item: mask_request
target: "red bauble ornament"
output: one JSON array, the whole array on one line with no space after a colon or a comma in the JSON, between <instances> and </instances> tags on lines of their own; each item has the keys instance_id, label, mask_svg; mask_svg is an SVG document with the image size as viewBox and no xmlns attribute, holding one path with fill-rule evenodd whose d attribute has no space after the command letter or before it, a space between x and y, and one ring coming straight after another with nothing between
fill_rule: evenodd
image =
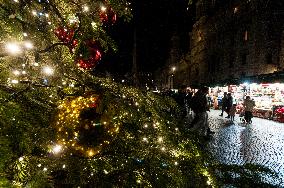
<instances>
[{"instance_id":1,"label":"red bauble ornament","mask_svg":"<svg viewBox=\"0 0 284 188\"><path fill-rule=\"evenodd\" d=\"M57 37L61 42L66 43L66 44L69 48L71 52L72 52L72 51L78 44L78 40L73 38L75 33L74 29L66 27L58 27L54 32Z\"/></svg>"},{"instance_id":2,"label":"red bauble ornament","mask_svg":"<svg viewBox=\"0 0 284 188\"><path fill-rule=\"evenodd\" d=\"M112 8L102 8L101 11L100 16L100 20L101 20L103 24L107 24L111 25L115 23L117 19L116 13L114 12Z\"/></svg>"},{"instance_id":3,"label":"red bauble ornament","mask_svg":"<svg viewBox=\"0 0 284 188\"><path fill-rule=\"evenodd\" d=\"M98 44L94 41L89 41L85 42L85 44L88 48L88 52L89 57L85 58L79 58L77 62L77 63L80 68L87 69L91 69L95 67L101 59L102 55L100 51L100 48Z\"/></svg>"}]
</instances>

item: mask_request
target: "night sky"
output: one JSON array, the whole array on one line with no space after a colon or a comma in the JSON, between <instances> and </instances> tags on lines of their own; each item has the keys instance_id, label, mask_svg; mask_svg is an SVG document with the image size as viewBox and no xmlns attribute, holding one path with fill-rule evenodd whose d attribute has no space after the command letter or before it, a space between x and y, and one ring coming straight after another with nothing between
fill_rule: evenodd
<instances>
[{"instance_id":1,"label":"night sky","mask_svg":"<svg viewBox=\"0 0 284 188\"><path fill-rule=\"evenodd\" d=\"M130 23L126 23L119 19L116 24L113 25L109 33L118 46L118 53L109 53L102 61L98 68L106 70L114 74L119 74L123 75L131 72L133 57L132 57L134 37L134 30L136 30L137 60L138 72L153 72L158 68L166 63L171 45L170 40L174 32L177 32L184 42L180 47L183 51L188 51L188 33L192 25L194 12L191 9L187 10L188 4L188 0L165 0L143 1L139 0L132 3L133 9L133 18Z\"/></svg>"}]
</instances>

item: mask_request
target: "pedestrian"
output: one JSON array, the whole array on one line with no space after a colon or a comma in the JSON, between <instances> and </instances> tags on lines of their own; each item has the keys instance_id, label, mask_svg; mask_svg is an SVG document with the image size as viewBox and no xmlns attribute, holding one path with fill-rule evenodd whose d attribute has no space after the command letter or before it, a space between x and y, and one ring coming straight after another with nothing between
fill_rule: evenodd
<instances>
[{"instance_id":1,"label":"pedestrian","mask_svg":"<svg viewBox=\"0 0 284 188\"><path fill-rule=\"evenodd\" d=\"M192 122L192 126L191 131L195 131L199 133L198 134L208 140L210 132L211 133L213 133L209 128L208 116L207 111L211 111L209 110L208 101L206 95L207 95L209 90L208 87L203 87L199 89L192 98L191 103L191 108L193 111L195 115L193 120Z\"/></svg>"},{"instance_id":2,"label":"pedestrian","mask_svg":"<svg viewBox=\"0 0 284 188\"><path fill-rule=\"evenodd\" d=\"M218 116L223 116L224 111L226 111L227 101L228 101L227 98L227 92L224 92L224 94L222 98L221 103L222 109L221 107L222 111L221 114Z\"/></svg>"},{"instance_id":3,"label":"pedestrian","mask_svg":"<svg viewBox=\"0 0 284 188\"><path fill-rule=\"evenodd\" d=\"M178 92L173 95L173 97L177 103L181 111L181 114L183 118L186 117L186 105L185 101L186 97L186 88L187 87L183 86L178 90Z\"/></svg>"},{"instance_id":4,"label":"pedestrian","mask_svg":"<svg viewBox=\"0 0 284 188\"><path fill-rule=\"evenodd\" d=\"M190 107L190 103L193 95L193 91L192 93L191 89L187 89L186 91L185 100L186 105L187 115L189 115L191 111Z\"/></svg>"},{"instance_id":5,"label":"pedestrian","mask_svg":"<svg viewBox=\"0 0 284 188\"><path fill-rule=\"evenodd\" d=\"M230 92L229 94L228 92L227 96L226 107L225 108L227 115L228 113L227 117L224 118L230 118L230 113L229 113L231 108L233 104L233 99Z\"/></svg>"},{"instance_id":6,"label":"pedestrian","mask_svg":"<svg viewBox=\"0 0 284 188\"><path fill-rule=\"evenodd\" d=\"M255 101L254 101L249 97L251 96L246 96L246 99L244 101L244 105L243 103L245 113L244 117L246 121L247 125L248 124L252 123L252 120L251 120L253 116L252 113L253 109L255 106Z\"/></svg>"},{"instance_id":7,"label":"pedestrian","mask_svg":"<svg viewBox=\"0 0 284 188\"><path fill-rule=\"evenodd\" d=\"M237 109L236 108L237 105L235 104L234 103L230 109L230 112L229 113L231 121L233 122L234 120Z\"/></svg>"}]
</instances>

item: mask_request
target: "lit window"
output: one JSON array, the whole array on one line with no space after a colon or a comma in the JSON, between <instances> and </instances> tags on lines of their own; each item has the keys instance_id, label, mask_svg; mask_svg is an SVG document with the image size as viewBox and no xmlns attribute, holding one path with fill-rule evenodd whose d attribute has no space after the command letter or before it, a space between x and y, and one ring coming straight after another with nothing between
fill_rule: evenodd
<instances>
[{"instance_id":1,"label":"lit window","mask_svg":"<svg viewBox=\"0 0 284 188\"><path fill-rule=\"evenodd\" d=\"M247 41L248 39L248 33L247 29L244 33L244 40Z\"/></svg>"}]
</instances>

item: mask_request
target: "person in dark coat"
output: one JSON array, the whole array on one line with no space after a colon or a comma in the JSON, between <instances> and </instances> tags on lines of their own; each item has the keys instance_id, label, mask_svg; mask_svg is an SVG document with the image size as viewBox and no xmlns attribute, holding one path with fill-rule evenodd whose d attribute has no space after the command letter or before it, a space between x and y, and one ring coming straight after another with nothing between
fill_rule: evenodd
<instances>
[{"instance_id":1,"label":"person in dark coat","mask_svg":"<svg viewBox=\"0 0 284 188\"><path fill-rule=\"evenodd\" d=\"M220 115L218 116L223 116L224 111L226 111L226 109L228 101L227 92L224 92L224 95L221 102L222 107L222 111Z\"/></svg>"},{"instance_id":2,"label":"person in dark coat","mask_svg":"<svg viewBox=\"0 0 284 188\"><path fill-rule=\"evenodd\" d=\"M193 111L195 115L195 116L192 122L192 126L191 131L195 131L196 132L201 136L208 138L209 134L212 133L213 133L209 128L208 116L207 111L211 111L209 110L208 101L206 95L207 95L209 90L208 87L201 87L203 88L199 89L197 93L192 97L191 104L191 108Z\"/></svg>"},{"instance_id":3,"label":"person in dark coat","mask_svg":"<svg viewBox=\"0 0 284 188\"><path fill-rule=\"evenodd\" d=\"M228 93L227 96L226 112L228 115L226 117L226 118L230 118L230 113L229 113L231 108L233 104L233 96L232 98L231 93Z\"/></svg>"}]
</instances>

